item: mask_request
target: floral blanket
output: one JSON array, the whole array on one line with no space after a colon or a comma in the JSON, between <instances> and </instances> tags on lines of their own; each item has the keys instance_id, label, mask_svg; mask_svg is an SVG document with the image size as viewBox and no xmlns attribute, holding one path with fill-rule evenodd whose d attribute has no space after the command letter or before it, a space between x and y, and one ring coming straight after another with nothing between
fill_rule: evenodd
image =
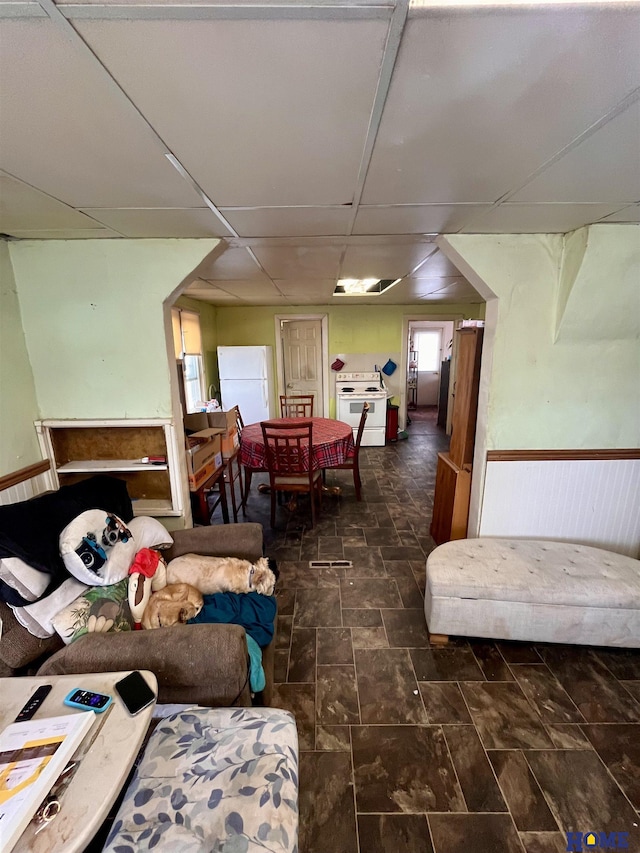
<instances>
[{"instance_id":1,"label":"floral blanket","mask_svg":"<svg viewBox=\"0 0 640 853\"><path fill-rule=\"evenodd\" d=\"M295 721L290 712L269 708L229 708L221 709L195 708L169 717L161 721L151 738L117 815L103 853L136 853L153 849L184 853L265 853L298 853L298 745Z\"/></svg>"}]
</instances>

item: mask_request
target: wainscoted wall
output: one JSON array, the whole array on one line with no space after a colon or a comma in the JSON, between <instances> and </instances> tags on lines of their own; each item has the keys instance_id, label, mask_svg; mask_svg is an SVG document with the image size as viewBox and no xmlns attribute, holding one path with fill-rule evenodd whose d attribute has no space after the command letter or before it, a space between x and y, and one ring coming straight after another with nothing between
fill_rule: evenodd
<instances>
[{"instance_id":1,"label":"wainscoted wall","mask_svg":"<svg viewBox=\"0 0 640 853\"><path fill-rule=\"evenodd\" d=\"M542 538L576 542L604 548L636 558L640 557L640 450L595 451L492 451L488 453L479 535L493 537Z\"/></svg>"},{"instance_id":2,"label":"wainscoted wall","mask_svg":"<svg viewBox=\"0 0 640 853\"><path fill-rule=\"evenodd\" d=\"M30 499L44 492L55 488L51 474L49 460L44 460L22 469L12 474L0 477L0 506L3 506Z\"/></svg>"}]
</instances>

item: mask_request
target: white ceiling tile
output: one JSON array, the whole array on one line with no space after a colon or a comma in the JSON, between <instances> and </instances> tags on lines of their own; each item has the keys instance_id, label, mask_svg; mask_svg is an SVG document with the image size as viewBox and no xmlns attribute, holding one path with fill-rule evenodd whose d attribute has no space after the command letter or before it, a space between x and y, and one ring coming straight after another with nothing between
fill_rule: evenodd
<instances>
[{"instance_id":1,"label":"white ceiling tile","mask_svg":"<svg viewBox=\"0 0 640 853\"><path fill-rule=\"evenodd\" d=\"M445 276L460 276L460 272L439 249L427 259L427 260L413 275L414 278L439 278Z\"/></svg>"},{"instance_id":2,"label":"white ceiling tile","mask_svg":"<svg viewBox=\"0 0 640 853\"><path fill-rule=\"evenodd\" d=\"M600 204L525 204L505 203L494 209L481 214L462 229L464 233L564 233L594 222L611 212L620 205Z\"/></svg>"},{"instance_id":3,"label":"white ceiling tile","mask_svg":"<svg viewBox=\"0 0 640 853\"><path fill-rule=\"evenodd\" d=\"M74 207L198 206L203 202L168 162L134 110L112 92L96 64L69 42L49 19L0 20L0 113L3 122L0 136L1 168Z\"/></svg>"},{"instance_id":4,"label":"white ceiling tile","mask_svg":"<svg viewBox=\"0 0 640 853\"><path fill-rule=\"evenodd\" d=\"M269 280L253 259L246 248L226 248L223 252L211 260L205 259L204 264L199 269L200 277L208 281L216 281L231 280L244 281Z\"/></svg>"},{"instance_id":5,"label":"white ceiling tile","mask_svg":"<svg viewBox=\"0 0 640 853\"><path fill-rule=\"evenodd\" d=\"M488 208L488 205L459 204L455 205L441 204L428 205L376 206L360 206L353 230L355 234L368 234L455 233L473 216L479 211Z\"/></svg>"},{"instance_id":6,"label":"white ceiling tile","mask_svg":"<svg viewBox=\"0 0 640 853\"><path fill-rule=\"evenodd\" d=\"M446 287L456 285L462 283L467 283L463 276L443 276L441 277L424 278L410 277L405 280L411 285L413 293L421 296L439 291Z\"/></svg>"},{"instance_id":7,"label":"white ceiling tile","mask_svg":"<svg viewBox=\"0 0 640 853\"><path fill-rule=\"evenodd\" d=\"M602 221L605 222L636 223L640 222L640 204L633 205L630 205L604 218Z\"/></svg>"},{"instance_id":8,"label":"white ceiling tile","mask_svg":"<svg viewBox=\"0 0 640 853\"><path fill-rule=\"evenodd\" d=\"M12 233L13 237L21 239L42 239L57 240L121 238L122 236L106 228L97 228L95 229L84 229L74 230L70 229L48 230L42 230L14 229Z\"/></svg>"},{"instance_id":9,"label":"white ceiling tile","mask_svg":"<svg viewBox=\"0 0 640 853\"><path fill-rule=\"evenodd\" d=\"M94 219L115 230L127 238L183 238L222 237L230 234L209 208L191 209L90 209L82 209Z\"/></svg>"},{"instance_id":10,"label":"white ceiling tile","mask_svg":"<svg viewBox=\"0 0 640 853\"><path fill-rule=\"evenodd\" d=\"M348 246L340 272L340 278L363 278L374 277L382 279L394 279L408 274L430 253L434 251L434 247L431 243L416 242L401 245L381 243L377 245L363 246Z\"/></svg>"},{"instance_id":11,"label":"white ceiling tile","mask_svg":"<svg viewBox=\"0 0 640 853\"><path fill-rule=\"evenodd\" d=\"M78 230L99 228L99 224L87 216L10 176L0 174L0 232L10 234L20 230Z\"/></svg>"},{"instance_id":12,"label":"white ceiling tile","mask_svg":"<svg viewBox=\"0 0 640 853\"><path fill-rule=\"evenodd\" d=\"M185 289L184 294L191 298L198 299L215 304L235 305L237 306L241 304L241 300L239 298L205 282L197 281Z\"/></svg>"},{"instance_id":13,"label":"white ceiling tile","mask_svg":"<svg viewBox=\"0 0 640 853\"><path fill-rule=\"evenodd\" d=\"M331 299L336 285L336 279L317 279L302 281L296 279L292 280L277 280L274 282L279 291L290 300L304 301L307 305L316 302L322 304Z\"/></svg>"},{"instance_id":14,"label":"white ceiling tile","mask_svg":"<svg viewBox=\"0 0 640 853\"><path fill-rule=\"evenodd\" d=\"M388 24L386 20L220 20L76 21L75 25L191 174L218 207L351 203L372 106Z\"/></svg>"},{"instance_id":15,"label":"white ceiling tile","mask_svg":"<svg viewBox=\"0 0 640 853\"><path fill-rule=\"evenodd\" d=\"M351 215L351 207L330 208L330 207L317 208L289 207L291 208L255 208L249 209L221 208L223 215L242 237L264 237L336 235L344 235Z\"/></svg>"},{"instance_id":16,"label":"white ceiling tile","mask_svg":"<svg viewBox=\"0 0 640 853\"><path fill-rule=\"evenodd\" d=\"M362 198L364 204L496 201L636 88L640 74L640 8L632 6L601 7L478 8L432 9L411 17L407 23Z\"/></svg>"},{"instance_id":17,"label":"white ceiling tile","mask_svg":"<svg viewBox=\"0 0 640 853\"><path fill-rule=\"evenodd\" d=\"M269 276L274 279L283 279L298 278L302 279L325 278L337 278L339 263L342 252L342 247L338 245L321 247L301 245L291 246L258 246L254 247L255 254Z\"/></svg>"},{"instance_id":18,"label":"white ceiling tile","mask_svg":"<svg viewBox=\"0 0 640 853\"><path fill-rule=\"evenodd\" d=\"M640 104L637 100L633 105L614 118L544 171L510 199L514 201L602 202L606 201L619 206L625 202L634 202L640 199Z\"/></svg>"},{"instance_id":19,"label":"white ceiling tile","mask_svg":"<svg viewBox=\"0 0 640 853\"><path fill-rule=\"evenodd\" d=\"M269 7L270 0L264 0L260 3L256 3L256 0L235 0L231 3L227 0L84 0L83 5L99 4L107 6L112 5L189 5L198 5L202 4L211 7L224 7L228 10L238 7L252 7L251 12L257 17L261 11L263 16L273 17L274 13ZM338 5L335 0L314 0L313 7L317 8L326 7L333 9L337 7L357 7L361 9L365 7L389 7L389 0L340 0ZM278 0L277 6L278 10L277 14L281 14L280 7L292 7L298 12L301 5L300 0ZM8 0L8 2L22 2L22 0Z\"/></svg>"},{"instance_id":20,"label":"white ceiling tile","mask_svg":"<svg viewBox=\"0 0 640 853\"><path fill-rule=\"evenodd\" d=\"M244 301L249 301L271 299L279 300L282 295L270 279L265 279L258 281L234 281L222 282L218 281L215 283L218 289L222 290Z\"/></svg>"}]
</instances>

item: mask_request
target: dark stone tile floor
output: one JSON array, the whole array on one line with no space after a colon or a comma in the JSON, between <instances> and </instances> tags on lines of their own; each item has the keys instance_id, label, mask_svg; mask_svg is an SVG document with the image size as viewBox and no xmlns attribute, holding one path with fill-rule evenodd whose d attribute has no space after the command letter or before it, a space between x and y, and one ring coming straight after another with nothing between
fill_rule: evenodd
<instances>
[{"instance_id":1,"label":"dark stone tile floor","mask_svg":"<svg viewBox=\"0 0 640 853\"><path fill-rule=\"evenodd\" d=\"M326 484L342 486L341 496L326 495L316 528L310 529L309 507L302 499L294 512L279 506L276 531L269 528L269 498L255 488L265 477L254 477L246 518L264 524L267 551L280 565L275 704L296 714L300 744L300 853L557 853L567 849L566 832L629 832L628 850L640 850L640 652L456 638L444 648L430 646L423 615L425 561L434 544L429 535L437 455L448 443L430 411L414 413L408 440L362 451L363 501L356 503L351 472L328 472ZM351 559L353 568L309 569L309 559Z\"/></svg>"}]
</instances>

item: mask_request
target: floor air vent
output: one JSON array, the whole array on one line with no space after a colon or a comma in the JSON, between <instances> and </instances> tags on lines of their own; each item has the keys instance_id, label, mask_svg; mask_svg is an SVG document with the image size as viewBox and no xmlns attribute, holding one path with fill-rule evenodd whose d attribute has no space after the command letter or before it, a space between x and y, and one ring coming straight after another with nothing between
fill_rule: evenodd
<instances>
[{"instance_id":1,"label":"floor air vent","mask_svg":"<svg viewBox=\"0 0 640 853\"><path fill-rule=\"evenodd\" d=\"M346 560L313 560L309 562L309 568L352 568L353 565L352 561Z\"/></svg>"}]
</instances>

